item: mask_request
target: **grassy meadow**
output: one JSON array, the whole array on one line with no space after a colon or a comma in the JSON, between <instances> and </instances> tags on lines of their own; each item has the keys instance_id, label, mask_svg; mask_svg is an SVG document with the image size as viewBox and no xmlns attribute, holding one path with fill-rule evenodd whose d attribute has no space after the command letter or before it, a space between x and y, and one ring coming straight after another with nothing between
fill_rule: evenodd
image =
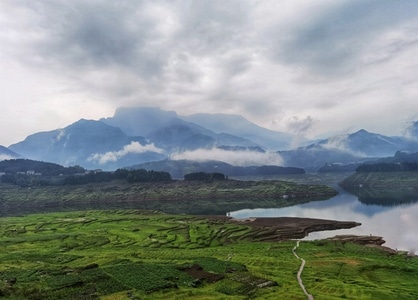
<instances>
[{"instance_id":1,"label":"grassy meadow","mask_svg":"<svg viewBox=\"0 0 418 300\"><path fill-rule=\"evenodd\" d=\"M291 253L296 241L270 242L254 242L253 238L258 232L246 225L228 223L223 219L184 215L173 215L156 212L133 210L105 210L99 211L64 212L0 218L0 297L7 299L105 299L109 300L126 299L306 299L295 279L300 263ZM320 241L302 241L296 253L307 261L302 277L308 292L314 295L315 299L418 299L418 259L402 253L390 254L382 249L324 240Z\"/></svg>"}]
</instances>

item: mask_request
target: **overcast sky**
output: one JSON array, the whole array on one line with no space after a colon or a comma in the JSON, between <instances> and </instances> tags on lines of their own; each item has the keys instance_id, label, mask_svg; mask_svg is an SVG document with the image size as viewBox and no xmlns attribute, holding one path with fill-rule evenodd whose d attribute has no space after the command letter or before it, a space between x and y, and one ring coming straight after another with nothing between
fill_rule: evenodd
<instances>
[{"instance_id":1,"label":"overcast sky","mask_svg":"<svg viewBox=\"0 0 418 300\"><path fill-rule=\"evenodd\" d=\"M399 134L412 120L418 120L418 1L398 0L338 0L257 0L153 1L19 0L1 0L0 5L0 126L1 130L0 145L7 146L22 140L30 134L64 127L82 118L93 119L112 116L116 108L123 106L155 106L184 115L198 112L239 114L260 125L275 130L299 133L312 138L362 129L389 135Z\"/></svg>"}]
</instances>

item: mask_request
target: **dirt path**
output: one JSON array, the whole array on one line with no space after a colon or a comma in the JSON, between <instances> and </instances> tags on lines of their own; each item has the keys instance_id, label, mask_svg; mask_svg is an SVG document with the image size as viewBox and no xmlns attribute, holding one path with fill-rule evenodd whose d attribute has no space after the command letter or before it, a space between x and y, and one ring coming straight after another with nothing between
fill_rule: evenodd
<instances>
[{"instance_id":1,"label":"dirt path","mask_svg":"<svg viewBox=\"0 0 418 300\"><path fill-rule=\"evenodd\" d=\"M304 268L305 264L305 260L297 255L295 251L299 247L299 243L300 241L298 240L295 247L292 250L292 252L297 259L301 260L301 264L299 270L297 274L297 280L301 288L304 293L308 298L308 300L314 300L314 297L310 294L307 291L303 283L301 278L301 274Z\"/></svg>"}]
</instances>

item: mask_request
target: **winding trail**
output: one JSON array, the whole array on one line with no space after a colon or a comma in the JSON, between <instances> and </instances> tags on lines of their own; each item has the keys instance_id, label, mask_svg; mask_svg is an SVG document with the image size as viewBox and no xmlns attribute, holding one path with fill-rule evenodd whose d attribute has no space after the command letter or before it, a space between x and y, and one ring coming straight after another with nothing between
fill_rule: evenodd
<instances>
[{"instance_id":1,"label":"winding trail","mask_svg":"<svg viewBox=\"0 0 418 300\"><path fill-rule=\"evenodd\" d=\"M308 298L308 300L314 300L314 297L310 294L307 291L303 283L301 278L301 274L304 268L305 264L305 260L297 255L295 251L299 246L300 241L298 240L295 247L292 250L292 252L297 259L300 260L301 260L301 264L299 270L297 274L297 280L301 288L304 293Z\"/></svg>"}]
</instances>

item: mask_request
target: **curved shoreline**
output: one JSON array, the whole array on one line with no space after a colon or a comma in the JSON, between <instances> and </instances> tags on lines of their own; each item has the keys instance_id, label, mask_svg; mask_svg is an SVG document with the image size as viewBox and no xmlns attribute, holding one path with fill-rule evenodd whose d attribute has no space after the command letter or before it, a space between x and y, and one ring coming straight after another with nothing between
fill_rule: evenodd
<instances>
[{"instance_id":1,"label":"curved shoreline","mask_svg":"<svg viewBox=\"0 0 418 300\"><path fill-rule=\"evenodd\" d=\"M361 225L361 223L350 221L341 221L321 219L290 217L284 217L262 218L256 218L240 219L228 218L228 221L234 223L244 224L254 228L254 230L263 231L255 237L255 240L262 241L274 241L296 239L301 239L305 237L311 232L328 230L349 229Z\"/></svg>"}]
</instances>

